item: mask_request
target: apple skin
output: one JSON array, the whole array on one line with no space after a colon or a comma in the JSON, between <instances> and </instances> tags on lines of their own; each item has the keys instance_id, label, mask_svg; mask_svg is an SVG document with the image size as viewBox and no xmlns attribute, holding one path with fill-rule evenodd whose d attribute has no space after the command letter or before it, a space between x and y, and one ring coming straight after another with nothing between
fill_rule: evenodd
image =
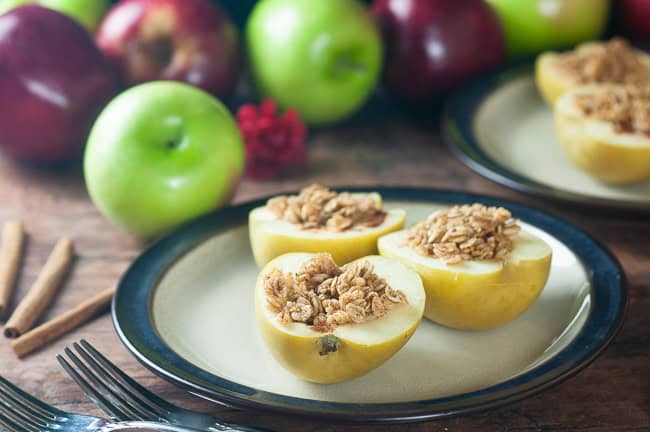
<instances>
[{"instance_id":1,"label":"apple skin","mask_svg":"<svg viewBox=\"0 0 650 432\"><path fill-rule=\"evenodd\" d=\"M505 30L507 43L508 55L512 57L536 54L541 51L568 47L584 41L595 39L602 35L607 24L610 8L610 0L487 0L495 9L499 15Z\"/></svg>"},{"instance_id":2,"label":"apple skin","mask_svg":"<svg viewBox=\"0 0 650 432\"><path fill-rule=\"evenodd\" d=\"M643 39L650 39L650 2L646 0L617 0L615 4L616 10L617 23L621 32L626 35L636 38Z\"/></svg>"},{"instance_id":3,"label":"apple skin","mask_svg":"<svg viewBox=\"0 0 650 432\"><path fill-rule=\"evenodd\" d=\"M505 58L504 36L497 17L490 7L481 0L376 0L371 8L381 28L386 52L384 82L389 90L396 98L409 105L430 104L442 94L481 72L499 65Z\"/></svg>"},{"instance_id":4,"label":"apple skin","mask_svg":"<svg viewBox=\"0 0 650 432\"><path fill-rule=\"evenodd\" d=\"M60 163L79 156L93 122L104 105L118 90L118 83L107 62L85 29L75 21L60 13L35 5L25 5L12 10L0 16L0 148L15 159L39 163Z\"/></svg>"},{"instance_id":5,"label":"apple skin","mask_svg":"<svg viewBox=\"0 0 650 432\"><path fill-rule=\"evenodd\" d=\"M4 13L18 6L28 4L35 4L52 9L65 14L76 20L86 28L90 32L94 32L97 28L102 18L108 10L110 6L109 0L0 0L0 14Z\"/></svg>"},{"instance_id":6,"label":"apple skin","mask_svg":"<svg viewBox=\"0 0 650 432\"><path fill-rule=\"evenodd\" d=\"M244 146L236 123L226 108L213 96L195 87L179 82L162 81L138 85L125 91L112 100L97 119L89 137L84 159L84 174L88 191L97 208L114 224L142 237L155 237L182 223L228 203L236 189L244 166Z\"/></svg>"},{"instance_id":7,"label":"apple skin","mask_svg":"<svg viewBox=\"0 0 650 432\"><path fill-rule=\"evenodd\" d=\"M354 113L368 98L379 79L382 61L381 37L364 5L354 0L260 0L253 10L246 27L249 58L252 74L258 89L262 95L275 99L282 108L295 107L307 124L320 126L337 122Z\"/></svg>"},{"instance_id":8,"label":"apple skin","mask_svg":"<svg viewBox=\"0 0 650 432\"><path fill-rule=\"evenodd\" d=\"M209 0L122 0L112 8L104 19L97 33L96 40L100 48L120 72L124 81L129 85L158 80L172 80L185 82L201 88L218 97L224 97L230 94L239 79L242 64L239 32L228 16L217 6Z\"/></svg>"}]
</instances>

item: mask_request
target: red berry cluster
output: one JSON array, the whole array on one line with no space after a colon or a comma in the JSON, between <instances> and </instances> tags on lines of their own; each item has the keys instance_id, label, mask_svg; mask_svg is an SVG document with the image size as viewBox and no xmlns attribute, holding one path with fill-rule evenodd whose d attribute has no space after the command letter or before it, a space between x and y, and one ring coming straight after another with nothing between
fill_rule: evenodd
<instances>
[{"instance_id":1,"label":"red berry cluster","mask_svg":"<svg viewBox=\"0 0 650 432\"><path fill-rule=\"evenodd\" d=\"M262 179L268 179L274 177L285 167L294 165L303 165L307 158L304 142L307 134L307 129L301 121L298 112L294 109L288 109L282 114L277 113L277 104L272 99L266 99L258 106L251 104L242 105L238 110L236 118L245 143L246 151L246 175L253 178Z\"/></svg>"}]
</instances>

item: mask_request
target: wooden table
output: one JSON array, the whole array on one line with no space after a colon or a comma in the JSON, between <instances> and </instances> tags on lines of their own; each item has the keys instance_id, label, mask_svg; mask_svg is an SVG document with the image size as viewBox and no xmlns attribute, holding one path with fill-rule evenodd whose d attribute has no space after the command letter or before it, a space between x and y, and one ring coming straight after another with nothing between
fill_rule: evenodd
<instances>
[{"instance_id":1,"label":"wooden table","mask_svg":"<svg viewBox=\"0 0 650 432\"><path fill-rule=\"evenodd\" d=\"M239 202L283 191L293 190L315 181L328 185L395 185L461 189L506 197L544 208L578 224L612 249L621 261L629 279L630 303L626 321L619 335L601 357L576 376L539 395L500 409L459 418L418 424L375 426L374 431L563 431L578 430L587 432L650 431L650 224L647 217L604 213L586 208L577 208L528 197L501 187L474 174L453 158L442 144L438 133L397 119L388 123L371 118L330 130L314 132L309 140L311 161L305 173L296 173L274 181L260 182L244 181L234 201ZM141 242L109 224L97 211L88 198L79 168L61 172L48 172L25 168L0 159L0 223L12 217L24 220L29 234L24 268L19 277L18 299L23 296L57 239L66 234L76 242L78 257L64 288L46 316L54 316L114 283L145 245ZM22 361L15 358L7 343L0 340L0 373L39 397L64 409L88 413L98 413L59 367L54 357L67 345L83 337L89 340L143 384L168 399L184 406L218 415L227 420L266 427L279 431L366 431L370 426L340 426L218 407L195 398L154 376L138 364L119 342L107 314L56 343Z\"/></svg>"}]
</instances>

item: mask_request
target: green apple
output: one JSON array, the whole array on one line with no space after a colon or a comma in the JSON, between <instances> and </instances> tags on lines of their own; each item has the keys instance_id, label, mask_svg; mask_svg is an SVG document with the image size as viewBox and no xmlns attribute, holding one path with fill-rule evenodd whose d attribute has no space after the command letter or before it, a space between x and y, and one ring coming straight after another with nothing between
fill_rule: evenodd
<instances>
[{"instance_id":1,"label":"green apple","mask_svg":"<svg viewBox=\"0 0 650 432\"><path fill-rule=\"evenodd\" d=\"M26 4L38 4L52 9L65 14L76 20L84 26L88 31L93 32L96 30L102 18L108 10L110 6L110 0L0 0L0 14L4 13L18 6Z\"/></svg>"},{"instance_id":2,"label":"green apple","mask_svg":"<svg viewBox=\"0 0 650 432\"><path fill-rule=\"evenodd\" d=\"M541 51L572 46L580 42L597 38L603 33L607 23L610 9L610 0L487 0L498 12L505 30L508 52L510 56L517 56L534 54Z\"/></svg>"},{"instance_id":3,"label":"green apple","mask_svg":"<svg viewBox=\"0 0 650 432\"><path fill-rule=\"evenodd\" d=\"M87 188L94 203L109 220L135 234L145 237L157 236L184 222L228 203L240 179L244 164L244 149L239 129L229 112L216 98L199 89L179 82L159 81L144 84L128 89L111 101L97 119L90 133L84 156L84 172Z\"/></svg>"},{"instance_id":4,"label":"green apple","mask_svg":"<svg viewBox=\"0 0 650 432\"><path fill-rule=\"evenodd\" d=\"M246 27L249 58L254 79L260 92L275 99L282 107L295 107L309 125L322 125L332 123L351 115L366 101L378 81L382 62L382 49L380 35L365 6L355 0L260 0L253 10Z\"/></svg>"}]
</instances>

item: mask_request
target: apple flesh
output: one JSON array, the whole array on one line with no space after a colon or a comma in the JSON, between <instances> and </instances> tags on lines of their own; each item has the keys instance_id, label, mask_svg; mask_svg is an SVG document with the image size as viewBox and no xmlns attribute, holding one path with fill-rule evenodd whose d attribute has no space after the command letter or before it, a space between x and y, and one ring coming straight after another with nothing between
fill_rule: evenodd
<instances>
[{"instance_id":1,"label":"apple flesh","mask_svg":"<svg viewBox=\"0 0 650 432\"><path fill-rule=\"evenodd\" d=\"M385 235L379 239L378 246L381 255L397 260L414 269L421 276L426 294L425 317L437 323L453 328L465 330L484 330L494 328L512 321L527 310L536 300L544 288L549 276L553 249L543 240L523 230L516 240L510 257L505 261L465 261L451 266L440 259L421 255L406 244L407 230Z\"/></svg>"},{"instance_id":2,"label":"apple flesh","mask_svg":"<svg viewBox=\"0 0 650 432\"><path fill-rule=\"evenodd\" d=\"M226 108L215 98L198 88L181 83L168 81L142 84L124 92L111 101L98 118L91 132L85 153L84 170L87 188L94 203L109 220L135 234L145 237L153 237L161 234L177 225L228 203L238 184L244 165L244 150L241 136L234 120Z\"/></svg>"},{"instance_id":3,"label":"apple flesh","mask_svg":"<svg viewBox=\"0 0 650 432\"><path fill-rule=\"evenodd\" d=\"M110 5L109 0L0 0L0 14L4 13L18 6L28 4L37 4L57 11L65 14L76 20L85 27L88 31L93 32L97 29L99 23L104 15L108 10Z\"/></svg>"},{"instance_id":4,"label":"apple flesh","mask_svg":"<svg viewBox=\"0 0 650 432\"><path fill-rule=\"evenodd\" d=\"M305 262L313 259L315 255L306 253L289 253L275 258L262 269L255 288L255 304L258 326L262 339L273 356L285 369L304 380L324 384L329 384L346 381L365 374L383 364L406 344L417 328L422 318L425 304L425 294L421 279L416 272L399 262L378 256L367 256L357 261L369 261L377 275L385 279L392 289L402 291L408 302L397 305L384 316L375 320L341 325L328 332L318 331L303 323L282 323L278 320L277 313L269 310L264 285L265 277L275 270L280 270L286 273L297 273Z\"/></svg>"},{"instance_id":5,"label":"apple flesh","mask_svg":"<svg viewBox=\"0 0 650 432\"><path fill-rule=\"evenodd\" d=\"M35 5L25 5L0 16L0 149L19 160L43 163L61 162L79 156L96 115L118 89L116 79L104 57L84 28L70 18L52 10Z\"/></svg>"},{"instance_id":6,"label":"apple flesh","mask_svg":"<svg viewBox=\"0 0 650 432\"><path fill-rule=\"evenodd\" d=\"M602 35L607 23L610 7L610 0L488 0L500 16L506 34L507 46L509 56L518 56L529 55L548 50L568 47L584 41L595 39Z\"/></svg>"},{"instance_id":7,"label":"apple flesh","mask_svg":"<svg viewBox=\"0 0 650 432\"><path fill-rule=\"evenodd\" d=\"M249 19L246 30L250 65L257 88L264 95L275 99L283 108L295 107L307 123L313 125L331 124L347 117L361 107L373 90L380 74L382 59L380 34L363 5L355 0L263 0L258 2Z\"/></svg>"},{"instance_id":8,"label":"apple flesh","mask_svg":"<svg viewBox=\"0 0 650 432\"><path fill-rule=\"evenodd\" d=\"M555 104L554 113L555 127L559 141L566 155L578 168L605 183L618 184L628 184L650 179L650 139L644 133L617 133L612 123L590 117L584 114L576 102L576 98L581 95L597 95L601 92L614 91L620 92L621 88L614 84L606 85L601 84L594 86L584 86L572 89L559 98Z\"/></svg>"},{"instance_id":9,"label":"apple flesh","mask_svg":"<svg viewBox=\"0 0 650 432\"><path fill-rule=\"evenodd\" d=\"M505 56L504 36L497 17L487 4L480 0L377 0L373 3L372 10L381 27L386 53L384 81L390 92L399 99L410 104L430 103L437 96L455 87L470 78L501 63Z\"/></svg>"},{"instance_id":10,"label":"apple flesh","mask_svg":"<svg viewBox=\"0 0 650 432\"><path fill-rule=\"evenodd\" d=\"M293 252L329 253L337 264L342 265L359 258L370 255L377 254L377 239L383 235L400 229L404 226L406 215L404 211L399 209L389 210L383 223L375 227L334 233L323 230L305 230L300 226L284 221L279 221L273 213L264 206L252 210L249 215L249 236L254 258L260 268L277 256Z\"/></svg>"},{"instance_id":11,"label":"apple flesh","mask_svg":"<svg viewBox=\"0 0 650 432\"><path fill-rule=\"evenodd\" d=\"M209 0L122 0L111 9L99 28L96 39L99 46L120 72L124 81L130 85L156 80L172 80L185 82L201 88L218 97L225 97L233 90L239 78L241 66L240 38L237 29L226 14Z\"/></svg>"}]
</instances>

